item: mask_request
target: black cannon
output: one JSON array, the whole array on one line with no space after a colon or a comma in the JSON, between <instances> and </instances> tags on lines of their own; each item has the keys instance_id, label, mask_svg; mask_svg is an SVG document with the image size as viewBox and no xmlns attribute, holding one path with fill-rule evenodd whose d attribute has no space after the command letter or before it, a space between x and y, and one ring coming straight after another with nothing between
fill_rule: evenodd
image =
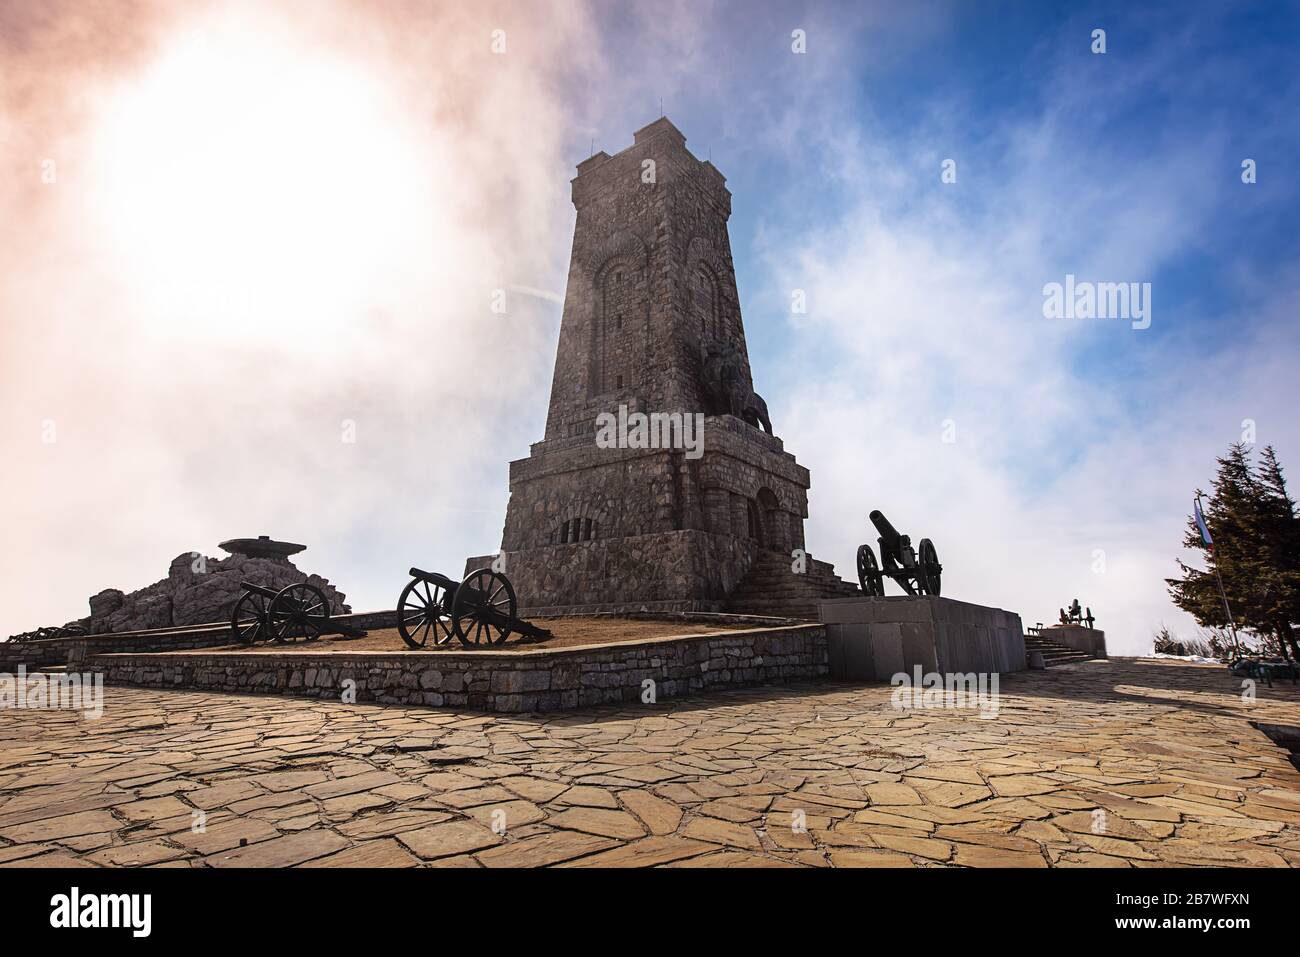
<instances>
[{"instance_id":1,"label":"black cannon","mask_svg":"<svg viewBox=\"0 0 1300 957\"><path fill-rule=\"evenodd\" d=\"M927 538L921 540L916 551L912 548L909 536L900 534L879 510L873 510L868 517L880 534L879 543L882 562L878 565L870 545L862 544L857 551L857 565L859 580L864 594L872 596L884 596L883 579L887 576L893 579L910 595L927 595L936 596L940 595L942 566L939 562L933 543Z\"/></svg>"},{"instance_id":2,"label":"black cannon","mask_svg":"<svg viewBox=\"0 0 1300 957\"><path fill-rule=\"evenodd\" d=\"M1095 619L1089 606L1086 610L1086 616L1080 606L1079 600L1074 598L1068 612L1064 609L1059 609L1059 620L1062 625L1079 624L1090 629L1094 627Z\"/></svg>"},{"instance_id":3,"label":"black cannon","mask_svg":"<svg viewBox=\"0 0 1300 957\"><path fill-rule=\"evenodd\" d=\"M23 642L72 637L84 637L87 633L86 627L78 625L68 625L64 626L46 626L27 632L10 636L6 641L13 642Z\"/></svg>"},{"instance_id":4,"label":"black cannon","mask_svg":"<svg viewBox=\"0 0 1300 957\"><path fill-rule=\"evenodd\" d=\"M444 575L412 567L409 572L412 578L400 594L398 606L398 631L409 647L417 649L426 647L431 640L439 646L456 637L466 646L503 643L514 633L519 633L525 640L538 641L552 637L552 633L517 617L517 602L513 586L504 575L489 568L474 570L460 584Z\"/></svg>"},{"instance_id":5,"label":"black cannon","mask_svg":"<svg viewBox=\"0 0 1300 957\"><path fill-rule=\"evenodd\" d=\"M236 642L250 645L261 640L281 643L302 639L308 641L316 640L324 634L342 634L349 637L361 637L366 632L331 621L329 600L318 587L305 583L292 584L278 590L244 580L241 584L244 592L232 611L231 626Z\"/></svg>"}]
</instances>

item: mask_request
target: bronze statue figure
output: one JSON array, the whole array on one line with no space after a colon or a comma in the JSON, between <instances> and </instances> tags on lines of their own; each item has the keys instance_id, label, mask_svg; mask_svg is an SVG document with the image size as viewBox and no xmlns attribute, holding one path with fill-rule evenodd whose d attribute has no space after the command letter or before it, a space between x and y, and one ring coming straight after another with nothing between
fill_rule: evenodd
<instances>
[{"instance_id":1,"label":"bronze statue figure","mask_svg":"<svg viewBox=\"0 0 1300 957\"><path fill-rule=\"evenodd\" d=\"M772 427L766 403L759 395L745 384L743 365L739 348L735 344L711 341L704 344L701 349L702 375L705 397L710 404L708 414L729 414L772 435Z\"/></svg>"}]
</instances>

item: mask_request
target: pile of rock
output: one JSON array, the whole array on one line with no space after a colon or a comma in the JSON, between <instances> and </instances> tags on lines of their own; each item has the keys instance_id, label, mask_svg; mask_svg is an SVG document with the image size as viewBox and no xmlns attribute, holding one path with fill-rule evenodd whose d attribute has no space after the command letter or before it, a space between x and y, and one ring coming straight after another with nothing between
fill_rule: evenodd
<instances>
[{"instance_id":1,"label":"pile of rock","mask_svg":"<svg viewBox=\"0 0 1300 957\"><path fill-rule=\"evenodd\" d=\"M348 614L352 609L344 602L345 596L320 576L303 574L287 557L306 547L260 537L256 539L236 539L220 543L222 548L232 553L228 559L213 559L196 552L183 553L172 560L167 578L129 594L117 589L105 589L89 599L91 616L68 624L95 634L227 621L242 592L240 581L249 580L277 590L291 584L306 582L321 589L330 601L332 614Z\"/></svg>"}]
</instances>

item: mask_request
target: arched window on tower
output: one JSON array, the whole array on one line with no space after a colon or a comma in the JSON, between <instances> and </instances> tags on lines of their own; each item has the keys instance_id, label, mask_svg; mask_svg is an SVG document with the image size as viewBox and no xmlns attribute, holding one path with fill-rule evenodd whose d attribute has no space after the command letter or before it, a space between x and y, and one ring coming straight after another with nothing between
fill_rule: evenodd
<instances>
[{"instance_id":1,"label":"arched window on tower","mask_svg":"<svg viewBox=\"0 0 1300 957\"><path fill-rule=\"evenodd\" d=\"M702 341L710 339L722 340L722 332L719 320L719 301L717 281L708 267L701 263L696 268L691 278L690 295L691 311Z\"/></svg>"}]
</instances>

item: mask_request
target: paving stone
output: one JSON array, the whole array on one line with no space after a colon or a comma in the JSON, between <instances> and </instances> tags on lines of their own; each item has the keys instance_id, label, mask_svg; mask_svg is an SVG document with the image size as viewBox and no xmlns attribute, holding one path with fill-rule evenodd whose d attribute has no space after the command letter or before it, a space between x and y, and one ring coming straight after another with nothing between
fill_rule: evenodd
<instances>
[{"instance_id":1,"label":"paving stone","mask_svg":"<svg viewBox=\"0 0 1300 957\"><path fill-rule=\"evenodd\" d=\"M623 803L646 827L654 835L672 834L679 826L683 815L682 808L647 791L636 789L630 789L620 793L619 797Z\"/></svg>"},{"instance_id":2,"label":"paving stone","mask_svg":"<svg viewBox=\"0 0 1300 957\"><path fill-rule=\"evenodd\" d=\"M96 863L109 866L144 866L156 864L187 856L189 852L185 849L170 846L160 841L145 841L110 847L95 851L87 855L87 859Z\"/></svg>"},{"instance_id":3,"label":"paving stone","mask_svg":"<svg viewBox=\"0 0 1300 957\"><path fill-rule=\"evenodd\" d=\"M877 783L866 786L867 794L872 806L885 805L917 805L922 803L922 799L915 789L905 784L893 783Z\"/></svg>"},{"instance_id":4,"label":"paving stone","mask_svg":"<svg viewBox=\"0 0 1300 957\"><path fill-rule=\"evenodd\" d=\"M35 856L42 853L57 850L53 845L42 843L25 843L6 847L0 847L0 864L16 861Z\"/></svg>"},{"instance_id":5,"label":"paving stone","mask_svg":"<svg viewBox=\"0 0 1300 957\"><path fill-rule=\"evenodd\" d=\"M279 837L281 832L267 822L247 818L229 819L214 816L209 817L202 831L188 829L171 834L167 840L191 850L200 855L208 855L239 847L243 844L253 844Z\"/></svg>"},{"instance_id":6,"label":"paving stone","mask_svg":"<svg viewBox=\"0 0 1300 957\"><path fill-rule=\"evenodd\" d=\"M738 851L727 850L701 856L694 856L663 865L672 868L787 868L799 866L792 862Z\"/></svg>"},{"instance_id":7,"label":"paving stone","mask_svg":"<svg viewBox=\"0 0 1300 957\"><path fill-rule=\"evenodd\" d=\"M631 840L645 835L645 830L637 819L627 812L585 807L574 807L551 816L547 821L551 826L625 840Z\"/></svg>"},{"instance_id":8,"label":"paving stone","mask_svg":"<svg viewBox=\"0 0 1300 957\"><path fill-rule=\"evenodd\" d=\"M954 862L959 865L975 867L1046 867L1047 863L1040 853L1035 852L1007 850L1003 848L959 843L954 844Z\"/></svg>"},{"instance_id":9,"label":"paving stone","mask_svg":"<svg viewBox=\"0 0 1300 957\"><path fill-rule=\"evenodd\" d=\"M185 791L186 802L200 809L211 810L223 807L234 802L258 796L263 793L263 789L249 780L238 779L192 790Z\"/></svg>"},{"instance_id":10,"label":"paving stone","mask_svg":"<svg viewBox=\"0 0 1300 957\"><path fill-rule=\"evenodd\" d=\"M267 773L257 776L255 780L259 787L272 792L289 791L298 791L308 787L328 781L329 777L324 771L316 770L298 770Z\"/></svg>"},{"instance_id":11,"label":"paving stone","mask_svg":"<svg viewBox=\"0 0 1300 957\"><path fill-rule=\"evenodd\" d=\"M610 809L618 809L620 805L614 792L604 788L588 786L576 786L568 789L553 801L557 804Z\"/></svg>"},{"instance_id":12,"label":"paving stone","mask_svg":"<svg viewBox=\"0 0 1300 957\"><path fill-rule=\"evenodd\" d=\"M91 851L111 845L113 841L113 835L107 832L93 835L84 835L67 838L57 838L57 843L72 850L83 851Z\"/></svg>"},{"instance_id":13,"label":"paving stone","mask_svg":"<svg viewBox=\"0 0 1300 957\"><path fill-rule=\"evenodd\" d=\"M43 841L116 830L120 825L117 819L108 811L96 810L55 817L0 829L0 837L16 843Z\"/></svg>"},{"instance_id":14,"label":"paving stone","mask_svg":"<svg viewBox=\"0 0 1300 957\"><path fill-rule=\"evenodd\" d=\"M871 809L855 812L853 819L856 823L864 825L877 825L927 833L935 829L935 823L925 818L911 816L898 813L888 813ZM891 812L896 809L890 808Z\"/></svg>"},{"instance_id":15,"label":"paving stone","mask_svg":"<svg viewBox=\"0 0 1300 957\"><path fill-rule=\"evenodd\" d=\"M579 867L655 867L716 851L718 845L669 835L660 835L637 840L597 854L572 861L562 866Z\"/></svg>"},{"instance_id":16,"label":"paving stone","mask_svg":"<svg viewBox=\"0 0 1300 957\"><path fill-rule=\"evenodd\" d=\"M329 799L321 802L321 812L328 819L335 821L346 820L366 811L389 806L394 803L391 799L373 792L362 792Z\"/></svg>"},{"instance_id":17,"label":"paving stone","mask_svg":"<svg viewBox=\"0 0 1300 957\"><path fill-rule=\"evenodd\" d=\"M401 782L399 777L389 772L383 771L369 771L311 785L301 789L303 793L319 799L343 796Z\"/></svg>"},{"instance_id":18,"label":"paving stone","mask_svg":"<svg viewBox=\"0 0 1300 957\"><path fill-rule=\"evenodd\" d=\"M492 804L502 804L515 800L515 794L497 785L489 785L470 789L458 790L439 795L435 798L436 802L445 806L462 810Z\"/></svg>"},{"instance_id":19,"label":"paving stone","mask_svg":"<svg viewBox=\"0 0 1300 957\"><path fill-rule=\"evenodd\" d=\"M880 846L896 851L937 861L947 861L952 855L952 847L947 841L908 836L898 836L886 833L878 833L873 837Z\"/></svg>"},{"instance_id":20,"label":"paving stone","mask_svg":"<svg viewBox=\"0 0 1300 957\"><path fill-rule=\"evenodd\" d=\"M502 838L487 828L473 821L456 820L401 832L396 838L418 856L427 860L468 854L501 843Z\"/></svg>"},{"instance_id":21,"label":"paving stone","mask_svg":"<svg viewBox=\"0 0 1300 957\"><path fill-rule=\"evenodd\" d=\"M499 783L508 790L522 798L540 804L548 803L552 801L569 788L561 783L538 778L521 775L515 775L502 778Z\"/></svg>"},{"instance_id":22,"label":"paving stone","mask_svg":"<svg viewBox=\"0 0 1300 957\"><path fill-rule=\"evenodd\" d=\"M1023 796L1050 793L1059 789L1058 783L1042 776L1033 774L1018 774L991 778L989 783L994 793L1002 797L1013 796Z\"/></svg>"},{"instance_id":23,"label":"paving stone","mask_svg":"<svg viewBox=\"0 0 1300 957\"><path fill-rule=\"evenodd\" d=\"M515 800L494 804L486 804L469 809L466 813L480 823L502 833L499 828L504 827L507 832L544 820L547 816L543 810L530 802L521 800Z\"/></svg>"},{"instance_id":24,"label":"paving stone","mask_svg":"<svg viewBox=\"0 0 1300 957\"><path fill-rule=\"evenodd\" d=\"M420 798L427 798L431 792L421 785L402 783L374 789L371 793L380 796L399 802L403 802Z\"/></svg>"},{"instance_id":25,"label":"paving stone","mask_svg":"<svg viewBox=\"0 0 1300 957\"><path fill-rule=\"evenodd\" d=\"M420 779L421 786L435 793L440 793L463 789L478 788L484 784L481 779L473 776L455 771L440 771L425 776Z\"/></svg>"},{"instance_id":26,"label":"paving stone","mask_svg":"<svg viewBox=\"0 0 1300 957\"><path fill-rule=\"evenodd\" d=\"M22 859L0 863L0 867L9 868L92 868L97 866L88 859L69 851L60 850Z\"/></svg>"},{"instance_id":27,"label":"paving stone","mask_svg":"<svg viewBox=\"0 0 1300 957\"><path fill-rule=\"evenodd\" d=\"M908 868L917 866L913 860L904 854L882 851L837 849L830 852L830 858L833 865L838 868L870 868L874 867L889 868Z\"/></svg>"},{"instance_id":28,"label":"paving stone","mask_svg":"<svg viewBox=\"0 0 1300 957\"><path fill-rule=\"evenodd\" d=\"M330 831L316 830L286 836L209 856L204 860L210 867L289 867L339 851L348 846L346 839Z\"/></svg>"},{"instance_id":29,"label":"paving stone","mask_svg":"<svg viewBox=\"0 0 1300 957\"><path fill-rule=\"evenodd\" d=\"M476 856L485 867L542 867L560 864L578 859L594 853L623 846L616 840L574 831L550 831L542 834L481 851Z\"/></svg>"},{"instance_id":30,"label":"paving stone","mask_svg":"<svg viewBox=\"0 0 1300 957\"><path fill-rule=\"evenodd\" d=\"M1061 829L1079 834L1095 834L1131 840L1150 840L1153 835L1150 831L1115 814L1095 815L1091 813L1077 812L1051 818L1051 823Z\"/></svg>"},{"instance_id":31,"label":"paving stone","mask_svg":"<svg viewBox=\"0 0 1300 957\"><path fill-rule=\"evenodd\" d=\"M334 854L308 861L298 866L309 868L355 868L388 867L406 868L418 866L421 862L396 840L390 839L378 839L360 843Z\"/></svg>"},{"instance_id":32,"label":"paving stone","mask_svg":"<svg viewBox=\"0 0 1300 957\"><path fill-rule=\"evenodd\" d=\"M696 809L698 813L706 816L719 818L739 823L750 823L758 821L763 816L760 811L750 808L736 805L733 799L705 802Z\"/></svg>"},{"instance_id":33,"label":"paving stone","mask_svg":"<svg viewBox=\"0 0 1300 957\"><path fill-rule=\"evenodd\" d=\"M453 816L447 812L423 810L406 810L360 817L338 825L335 829L346 836L358 840L389 836L407 830L411 830L451 820Z\"/></svg>"},{"instance_id":34,"label":"paving stone","mask_svg":"<svg viewBox=\"0 0 1300 957\"><path fill-rule=\"evenodd\" d=\"M757 835L752 827L712 818L697 817L690 820L682 831L684 837L697 840L745 848L759 849L761 845Z\"/></svg>"}]
</instances>

